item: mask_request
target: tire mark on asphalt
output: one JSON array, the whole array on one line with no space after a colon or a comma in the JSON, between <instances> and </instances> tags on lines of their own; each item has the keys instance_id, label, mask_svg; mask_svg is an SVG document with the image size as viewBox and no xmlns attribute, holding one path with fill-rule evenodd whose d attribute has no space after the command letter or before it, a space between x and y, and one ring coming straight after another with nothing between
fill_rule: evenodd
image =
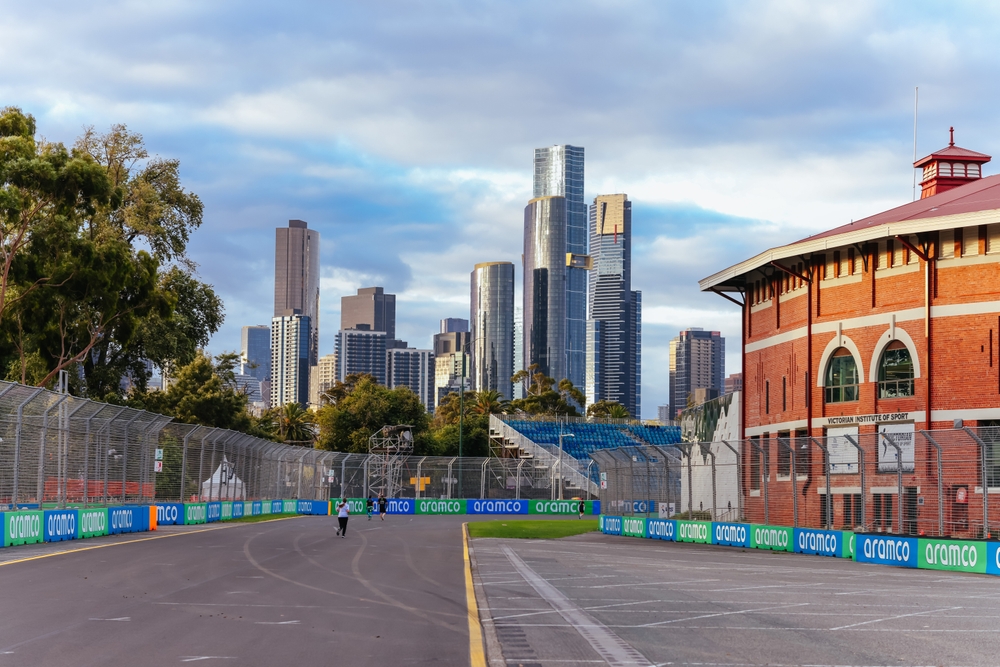
<instances>
[{"instance_id":1,"label":"tire mark on asphalt","mask_svg":"<svg viewBox=\"0 0 1000 667\"><path fill-rule=\"evenodd\" d=\"M403 548L404 557L408 566L418 577L431 584L437 587L442 587L442 584L435 580L427 576L418 569L413 561L408 542L402 538L398 538Z\"/></svg>"}]
</instances>

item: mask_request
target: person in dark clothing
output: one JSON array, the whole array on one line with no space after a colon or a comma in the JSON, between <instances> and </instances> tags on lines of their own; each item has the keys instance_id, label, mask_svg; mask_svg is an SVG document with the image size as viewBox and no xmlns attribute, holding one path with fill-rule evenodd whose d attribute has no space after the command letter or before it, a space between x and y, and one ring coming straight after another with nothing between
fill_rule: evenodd
<instances>
[{"instance_id":1,"label":"person in dark clothing","mask_svg":"<svg viewBox=\"0 0 1000 667\"><path fill-rule=\"evenodd\" d=\"M366 500L366 509L369 522L372 517L374 506L374 500L370 495Z\"/></svg>"},{"instance_id":2,"label":"person in dark clothing","mask_svg":"<svg viewBox=\"0 0 1000 667\"><path fill-rule=\"evenodd\" d=\"M387 501L384 495L380 495L378 501L378 505L380 517L383 522L386 516L387 508Z\"/></svg>"},{"instance_id":3,"label":"person in dark clothing","mask_svg":"<svg viewBox=\"0 0 1000 667\"><path fill-rule=\"evenodd\" d=\"M585 513L586 509L586 502L582 500L581 500L579 504L579 518L582 519Z\"/></svg>"},{"instance_id":4,"label":"person in dark clothing","mask_svg":"<svg viewBox=\"0 0 1000 667\"><path fill-rule=\"evenodd\" d=\"M343 538L346 537L346 532L349 515L349 506L346 498L342 498L337 507L339 528L337 530L337 535L339 535Z\"/></svg>"}]
</instances>

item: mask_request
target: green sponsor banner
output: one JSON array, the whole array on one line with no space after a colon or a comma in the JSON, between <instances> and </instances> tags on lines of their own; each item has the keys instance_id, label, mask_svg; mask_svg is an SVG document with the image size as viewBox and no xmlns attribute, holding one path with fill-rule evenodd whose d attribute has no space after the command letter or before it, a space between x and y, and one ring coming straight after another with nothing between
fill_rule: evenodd
<instances>
[{"instance_id":1,"label":"green sponsor banner","mask_svg":"<svg viewBox=\"0 0 1000 667\"><path fill-rule=\"evenodd\" d=\"M102 508L100 509L83 509L79 510L79 516L78 533L80 538L85 538L108 535L108 508Z\"/></svg>"},{"instance_id":2,"label":"green sponsor banner","mask_svg":"<svg viewBox=\"0 0 1000 667\"><path fill-rule=\"evenodd\" d=\"M233 512L233 502L222 502L221 509L221 513L220 520L231 520Z\"/></svg>"},{"instance_id":3,"label":"green sponsor banner","mask_svg":"<svg viewBox=\"0 0 1000 667\"><path fill-rule=\"evenodd\" d=\"M751 548L766 549L777 551L785 551L792 552L794 549L794 529L789 527L758 525L751 525Z\"/></svg>"},{"instance_id":4,"label":"green sponsor banner","mask_svg":"<svg viewBox=\"0 0 1000 667\"><path fill-rule=\"evenodd\" d=\"M353 515L366 513L366 499L362 498L350 498L348 501L348 507L349 513ZM331 503L331 514L336 515L337 511L337 507L340 501L339 499L333 499ZM373 511L373 512L377 512L377 504Z\"/></svg>"},{"instance_id":5,"label":"green sponsor banner","mask_svg":"<svg viewBox=\"0 0 1000 667\"><path fill-rule=\"evenodd\" d=\"M855 547L855 534L850 531L841 531L842 538L841 545L841 558L854 559Z\"/></svg>"},{"instance_id":6,"label":"green sponsor banner","mask_svg":"<svg viewBox=\"0 0 1000 667\"><path fill-rule=\"evenodd\" d=\"M415 503L415 514L450 514L461 515L466 513L466 499L418 499Z\"/></svg>"},{"instance_id":7,"label":"green sponsor banner","mask_svg":"<svg viewBox=\"0 0 1000 667\"><path fill-rule=\"evenodd\" d=\"M638 537L642 538L646 537L647 531L647 519L638 517L623 517L622 522L622 535L632 537Z\"/></svg>"},{"instance_id":8,"label":"green sponsor banner","mask_svg":"<svg viewBox=\"0 0 1000 667\"><path fill-rule=\"evenodd\" d=\"M294 500L283 500L283 513L297 513L297 502Z\"/></svg>"},{"instance_id":9,"label":"green sponsor banner","mask_svg":"<svg viewBox=\"0 0 1000 667\"><path fill-rule=\"evenodd\" d=\"M188 503L184 505L185 525L197 524L202 524L207 522L207 503Z\"/></svg>"},{"instance_id":10,"label":"green sponsor banner","mask_svg":"<svg viewBox=\"0 0 1000 667\"><path fill-rule=\"evenodd\" d=\"M689 542L710 544L712 541L712 522L677 520L676 525L675 539L679 542Z\"/></svg>"},{"instance_id":11,"label":"green sponsor banner","mask_svg":"<svg viewBox=\"0 0 1000 667\"><path fill-rule=\"evenodd\" d=\"M272 502L269 500L264 500L260 502L262 507L261 512L262 515L267 515L271 514Z\"/></svg>"},{"instance_id":12,"label":"green sponsor banner","mask_svg":"<svg viewBox=\"0 0 1000 667\"><path fill-rule=\"evenodd\" d=\"M4 546L10 546L26 544L39 543L43 541L43 511L13 511L3 513Z\"/></svg>"},{"instance_id":13,"label":"green sponsor banner","mask_svg":"<svg viewBox=\"0 0 1000 667\"><path fill-rule=\"evenodd\" d=\"M555 501L543 500L530 500L528 504L528 514L551 514L570 515L579 513L580 500L559 500ZM593 514L593 501L583 501L585 504L585 514Z\"/></svg>"},{"instance_id":14,"label":"green sponsor banner","mask_svg":"<svg viewBox=\"0 0 1000 667\"><path fill-rule=\"evenodd\" d=\"M979 542L955 540L927 539L920 538L918 542L918 568L940 570L985 573L987 564L987 551L985 542Z\"/></svg>"}]
</instances>

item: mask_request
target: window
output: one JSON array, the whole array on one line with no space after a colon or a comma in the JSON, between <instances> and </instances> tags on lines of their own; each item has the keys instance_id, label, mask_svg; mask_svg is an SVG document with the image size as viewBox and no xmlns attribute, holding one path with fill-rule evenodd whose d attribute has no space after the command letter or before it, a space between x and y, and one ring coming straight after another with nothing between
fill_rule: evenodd
<instances>
[{"instance_id":1,"label":"window","mask_svg":"<svg viewBox=\"0 0 1000 667\"><path fill-rule=\"evenodd\" d=\"M846 530L863 524L862 515L861 494L843 494L843 525Z\"/></svg>"},{"instance_id":2,"label":"window","mask_svg":"<svg viewBox=\"0 0 1000 667\"><path fill-rule=\"evenodd\" d=\"M952 174L952 164L947 162L941 162L938 166L938 174L941 176L950 177Z\"/></svg>"},{"instance_id":3,"label":"window","mask_svg":"<svg viewBox=\"0 0 1000 667\"><path fill-rule=\"evenodd\" d=\"M787 410L787 377L782 377L782 410L783 412Z\"/></svg>"},{"instance_id":4,"label":"window","mask_svg":"<svg viewBox=\"0 0 1000 667\"><path fill-rule=\"evenodd\" d=\"M794 439L796 474L800 476L809 474L811 461L811 453L812 451L811 444L808 438L808 431L804 429L794 431L795 439Z\"/></svg>"},{"instance_id":5,"label":"window","mask_svg":"<svg viewBox=\"0 0 1000 667\"><path fill-rule=\"evenodd\" d=\"M789 431L782 431L778 433L777 450L777 475L780 477L789 477L791 474L791 464L792 442L789 437Z\"/></svg>"},{"instance_id":6,"label":"window","mask_svg":"<svg viewBox=\"0 0 1000 667\"><path fill-rule=\"evenodd\" d=\"M886 241L881 239L878 243L878 249L877 254L878 258L877 269L885 269L888 265L886 247Z\"/></svg>"},{"instance_id":7,"label":"window","mask_svg":"<svg viewBox=\"0 0 1000 667\"><path fill-rule=\"evenodd\" d=\"M894 341L887 346L881 357L879 364L879 398L892 398L914 396L914 366L909 352L903 343L899 341Z\"/></svg>"},{"instance_id":8,"label":"window","mask_svg":"<svg viewBox=\"0 0 1000 667\"><path fill-rule=\"evenodd\" d=\"M893 240L888 240L888 251L892 254L891 267L903 266L903 245Z\"/></svg>"},{"instance_id":9,"label":"window","mask_svg":"<svg viewBox=\"0 0 1000 667\"><path fill-rule=\"evenodd\" d=\"M966 164L966 173L967 177L972 178L979 178L981 175L981 169L979 164Z\"/></svg>"},{"instance_id":10,"label":"window","mask_svg":"<svg viewBox=\"0 0 1000 667\"><path fill-rule=\"evenodd\" d=\"M760 436L752 436L750 440L752 444L751 448L750 481L752 490L759 490L761 487L761 453L757 450L760 443Z\"/></svg>"},{"instance_id":11,"label":"window","mask_svg":"<svg viewBox=\"0 0 1000 667\"><path fill-rule=\"evenodd\" d=\"M765 414L769 414L769 381L765 381Z\"/></svg>"},{"instance_id":12,"label":"window","mask_svg":"<svg viewBox=\"0 0 1000 667\"><path fill-rule=\"evenodd\" d=\"M996 223L987 226L986 245L986 250L987 254L1000 254L1000 223Z\"/></svg>"},{"instance_id":13,"label":"window","mask_svg":"<svg viewBox=\"0 0 1000 667\"><path fill-rule=\"evenodd\" d=\"M955 237L954 230L943 230L939 232L939 245L938 256L941 258L953 258L955 255Z\"/></svg>"},{"instance_id":14,"label":"window","mask_svg":"<svg viewBox=\"0 0 1000 667\"><path fill-rule=\"evenodd\" d=\"M962 230L962 257L978 255L979 248L978 227L967 227Z\"/></svg>"},{"instance_id":15,"label":"window","mask_svg":"<svg viewBox=\"0 0 1000 667\"><path fill-rule=\"evenodd\" d=\"M833 355L828 363L825 387L825 402L830 403L858 401L858 388L859 380L857 366L854 359L849 350L845 348L838 348Z\"/></svg>"},{"instance_id":16,"label":"window","mask_svg":"<svg viewBox=\"0 0 1000 667\"><path fill-rule=\"evenodd\" d=\"M877 493L873 495L874 517L875 527L884 529L891 530L893 526L893 495Z\"/></svg>"}]
</instances>

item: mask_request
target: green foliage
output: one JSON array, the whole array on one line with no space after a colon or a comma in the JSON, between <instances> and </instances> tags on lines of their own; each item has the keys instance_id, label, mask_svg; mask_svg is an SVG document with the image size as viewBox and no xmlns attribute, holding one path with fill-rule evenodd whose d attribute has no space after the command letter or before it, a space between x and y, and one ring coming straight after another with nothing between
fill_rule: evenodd
<instances>
[{"instance_id":1,"label":"green foliage","mask_svg":"<svg viewBox=\"0 0 1000 667\"><path fill-rule=\"evenodd\" d=\"M627 408L615 401L602 400L588 406L586 413L588 417L599 418L624 419L630 418Z\"/></svg>"},{"instance_id":2,"label":"green foliage","mask_svg":"<svg viewBox=\"0 0 1000 667\"><path fill-rule=\"evenodd\" d=\"M316 434L313 425L315 421L313 414L306 410L296 403L289 403L275 410L275 420L277 432L277 440L282 443L312 446L316 438Z\"/></svg>"},{"instance_id":3,"label":"green foliage","mask_svg":"<svg viewBox=\"0 0 1000 667\"><path fill-rule=\"evenodd\" d=\"M560 416L580 416L576 406L585 406L585 395L566 378L558 382L558 389L553 389L556 385L555 380L541 372L537 364L533 364L526 370L519 371L511 379L515 382L524 382L530 378L526 396L521 399L515 399L509 403L509 412L522 412L533 415Z\"/></svg>"},{"instance_id":4,"label":"green foliage","mask_svg":"<svg viewBox=\"0 0 1000 667\"><path fill-rule=\"evenodd\" d=\"M435 454L435 443L429 432L429 418L417 395L404 386L390 389L378 384L370 375L348 376L346 384L339 382L327 394L328 403L316 412L316 421L319 426L318 447L327 450L362 453L368 451L368 438L386 425L410 425L413 431L416 454Z\"/></svg>"},{"instance_id":5,"label":"green foliage","mask_svg":"<svg viewBox=\"0 0 1000 667\"><path fill-rule=\"evenodd\" d=\"M506 519L476 522L469 522L468 527L470 537L477 538L482 537L505 538L545 539L554 539L596 531L599 529L599 519L564 519L542 520L524 520L511 518Z\"/></svg>"},{"instance_id":6,"label":"green foliage","mask_svg":"<svg viewBox=\"0 0 1000 667\"><path fill-rule=\"evenodd\" d=\"M130 405L173 417L181 422L248 432L252 424L247 413L247 396L228 383L224 381L225 367L218 368L207 355L199 354L191 363L180 368L174 381L166 392L148 392L137 394L129 401Z\"/></svg>"}]
</instances>

